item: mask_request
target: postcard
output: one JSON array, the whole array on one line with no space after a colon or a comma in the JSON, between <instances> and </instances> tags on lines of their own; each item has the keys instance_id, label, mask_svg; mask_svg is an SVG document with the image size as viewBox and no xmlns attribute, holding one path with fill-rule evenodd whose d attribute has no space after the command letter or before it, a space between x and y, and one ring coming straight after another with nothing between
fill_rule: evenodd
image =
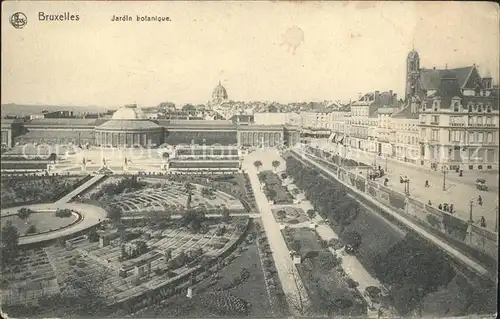
<instances>
[{"instance_id":1,"label":"postcard","mask_svg":"<svg viewBox=\"0 0 500 319\"><path fill-rule=\"evenodd\" d=\"M498 252L498 226L500 11L498 4L474 2L310 1L3 1L2 5L1 142L1 268L0 307L4 318L223 318L307 318L494 317L497 312Z\"/></svg>"}]
</instances>

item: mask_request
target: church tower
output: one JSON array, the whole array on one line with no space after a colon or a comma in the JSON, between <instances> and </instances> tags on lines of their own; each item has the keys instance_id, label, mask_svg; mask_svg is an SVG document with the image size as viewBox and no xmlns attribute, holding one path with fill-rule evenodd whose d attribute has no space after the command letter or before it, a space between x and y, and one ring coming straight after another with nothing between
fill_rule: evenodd
<instances>
[{"instance_id":1,"label":"church tower","mask_svg":"<svg viewBox=\"0 0 500 319\"><path fill-rule=\"evenodd\" d=\"M412 50L408 55L407 59L406 72L406 83L405 100L409 100L414 95L419 93L420 62L418 51Z\"/></svg>"}]
</instances>

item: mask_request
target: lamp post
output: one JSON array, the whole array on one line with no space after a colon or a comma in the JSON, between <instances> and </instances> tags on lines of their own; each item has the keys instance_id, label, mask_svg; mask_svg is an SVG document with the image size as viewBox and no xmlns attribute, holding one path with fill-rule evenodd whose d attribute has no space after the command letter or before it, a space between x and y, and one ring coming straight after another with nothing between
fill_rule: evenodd
<instances>
[{"instance_id":1,"label":"lamp post","mask_svg":"<svg viewBox=\"0 0 500 319\"><path fill-rule=\"evenodd\" d=\"M498 206L496 206L495 211L495 227L494 231L497 232L498 232L498 216L499 218L498 213Z\"/></svg>"},{"instance_id":2,"label":"lamp post","mask_svg":"<svg viewBox=\"0 0 500 319\"><path fill-rule=\"evenodd\" d=\"M469 206L470 208L469 217L469 221L472 225L473 221L473 214L472 209L473 211L473 206L474 200L470 200Z\"/></svg>"},{"instance_id":3,"label":"lamp post","mask_svg":"<svg viewBox=\"0 0 500 319\"><path fill-rule=\"evenodd\" d=\"M443 176L443 191L446 191L446 179L447 169L444 165L442 168Z\"/></svg>"},{"instance_id":4,"label":"lamp post","mask_svg":"<svg viewBox=\"0 0 500 319\"><path fill-rule=\"evenodd\" d=\"M410 178L409 180L406 176L402 181L405 185L405 187L404 191L407 196L411 195L410 194L410 190L409 186L410 182Z\"/></svg>"}]
</instances>

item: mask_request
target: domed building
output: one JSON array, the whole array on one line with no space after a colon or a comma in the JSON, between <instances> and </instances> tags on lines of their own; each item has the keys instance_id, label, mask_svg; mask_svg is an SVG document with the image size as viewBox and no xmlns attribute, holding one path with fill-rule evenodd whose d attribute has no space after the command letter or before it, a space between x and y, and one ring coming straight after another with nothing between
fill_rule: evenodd
<instances>
[{"instance_id":1,"label":"domed building","mask_svg":"<svg viewBox=\"0 0 500 319\"><path fill-rule=\"evenodd\" d=\"M107 121L99 126L95 127L95 145L103 147L146 147L160 145L164 134L164 128L146 117L142 110L135 105L127 105L120 108L113 114L112 119Z\"/></svg>"},{"instance_id":2,"label":"domed building","mask_svg":"<svg viewBox=\"0 0 500 319\"><path fill-rule=\"evenodd\" d=\"M219 83L215 88L212 94L212 102L216 104L218 104L224 101L228 100L228 96L227 91L222 85L220 81L219 82Z\"/></svg>"}]
</instances>

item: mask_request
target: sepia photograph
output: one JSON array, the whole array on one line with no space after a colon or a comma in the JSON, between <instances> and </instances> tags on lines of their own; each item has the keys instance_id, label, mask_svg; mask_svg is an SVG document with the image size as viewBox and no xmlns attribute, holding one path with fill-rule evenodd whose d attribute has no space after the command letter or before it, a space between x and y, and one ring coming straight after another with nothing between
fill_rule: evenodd
<instances>
[{"instance_id":1,"label":"sepia photograph","mask_svg":"<svg viewBox=\"0 0 500 319\"><path fill-rule=\"evenodd\" d=\"M498 277L500 45L500 6L497 2L331 1L3 1L1 17L1 98L0 315L4 318L493 318L497 317Z\"/></svg>"}]
</instances>

